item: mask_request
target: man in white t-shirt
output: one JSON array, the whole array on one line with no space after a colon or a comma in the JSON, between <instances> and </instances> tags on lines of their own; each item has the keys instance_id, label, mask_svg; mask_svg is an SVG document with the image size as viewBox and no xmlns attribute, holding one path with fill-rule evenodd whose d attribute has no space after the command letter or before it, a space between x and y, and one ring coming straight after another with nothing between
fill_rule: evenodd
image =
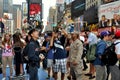
<instances>
[{"instance_id":1,"label":"man in white t-shirt","mask_svg":"<svg viewBox=\"0 0 120 80\"><path fill-rule=\"evenodd\" d=\"M89 73L85 74L86 76L90 76L89 79L94 79L95 78L94 74L95 72L95 68L93 64L95 59L95 56L92 55L95 55L96 51L96 45L98 40L96 34L88 30L86 30L86 34L88 35L88 40L84 43L89 44L89 47L86 57L90 64L90 68ZM91 60L90 56L93 56L94 59Z\"/></svg>"},{"instance_id":2,"label":"man in white t-shirt","mask_svg":"<svg viewBox=\"0 0 120 80\"><path fill-rule=\"evenodd\" d=\"M120 43L117 42L120 42L120 30L116 32L115 35L116 39L115 43L119 43L115 46L115 51L117 55L118 61L116 64L116 65L110 67L111 74L111 78L113 78L110 80L120 80L120 67L119 69L120 63Z\"/></svg>"}]
</instances>

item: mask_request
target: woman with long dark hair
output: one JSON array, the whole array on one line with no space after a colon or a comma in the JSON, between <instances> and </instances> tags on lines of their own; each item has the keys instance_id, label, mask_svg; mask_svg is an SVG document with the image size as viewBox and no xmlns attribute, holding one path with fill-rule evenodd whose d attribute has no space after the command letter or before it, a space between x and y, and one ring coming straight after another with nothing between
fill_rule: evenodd
<instances>
[{"instance_id":1,"label":"woman with long dark hair","mask_svg":"<svg viewBox=\"0 0 120 80\"><path fill-rule=\"evenodd\" d=\"M6 66L9 65L10 69L10 76L12 76L13 70L12 69L12 65L13 55L12 48L11 35L7 33L4 35L4 38L2 42L2 59L3 69L2 67L3 71L3 79L1 80L5 80L6 78Z\"/></svg>"},{"instance_id":2,"label":"woman with long dark hair","mask_svg":"<svg viewBox=\"0 0 120 80\"><path fill-rule=\"evenodd\" d=\"M19 33L17 33L13 35L13 43L14 43L13 47L15 55L14 60L15 67L16 75L17 76L24 74L23 73L23 63L22 54L22 50L24 47L24 43L21 41Z\"/></svg>"},{"instance_id":3,"label":"woman with long dark hair","mask_svg":"<svg viewBox=\"0 0 120 80\"><path fill-rule=\"evenodd\" d=\"M24 51L25 50L29 49L28 48L29 43L31 39L31 36L28 34L25 39L26 45L23 51L23 57L24 57L23 60L26 65L25 70L24 68L24 72L26 69L28 74L29 72L29 63L28 56L26 59L25 57L29 55L25 52Z\"/></svg>"}]
</instances>

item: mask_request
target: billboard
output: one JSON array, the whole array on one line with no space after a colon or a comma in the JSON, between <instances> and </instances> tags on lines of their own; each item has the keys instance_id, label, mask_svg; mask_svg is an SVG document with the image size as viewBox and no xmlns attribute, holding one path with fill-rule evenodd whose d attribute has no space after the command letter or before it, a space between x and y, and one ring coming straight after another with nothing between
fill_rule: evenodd
<instances>
[{"instance_id":1,"label":"billboard","mask_svg":"<svg viewBox=\"0 0 120 80\"><path fill-rule=\"evenodd\" d=\"M85 11L84 12L84 21L87 21L88 24L94 24L98 23L98 9L94 6L92 6L92 7L88 9Z\"/></svg>"},{"instance_id":2,"label":"billboard","mask_svg":"<svg viewBox=\"0 0 120 80\"><path fill-rule=\"evenodd\" d=\"M5 13L3 15L5 20L6 19L10 19L8 20L13 19L13 17L12 13Z\"/></svg>"},{"instance_id":3,"label":"billboard","mask_svg":"<svg viewBox=\"0 0 120 80\"><path fill-rule=\"evenodd\" d=\"M56 0L56 3L59 4L64 4L64 0Z\"/></svg>"},{"instance_id":4,"label":"billboard","mask_svg":"<svg viewBox=\"0 0 120 80\"><path fill-rule=\"evenodd\" d=\"M71 2L75 0L65 0L65 2L67 5L71 3Z\"/></svg>"},{"instance_id":5,"label":"billboard","mask_svg":"<svg viewBox=\"0 0 120 80\"><path fill-rule=\"evenodd\" d=\"M41 0L30 0L30 3L41 3L43 1Z\"/></svg>"},{"instance_id":6,"label":"billboard","mask_svg":"<svg viewBox=\"0 0 120 80\"><path fill-rule=\"evenodd\" d=\"M27 16L28 10L28 4L25 2L22 3L22 9L24 17L25 16Z\"/></svg>"},{"instance_id":7,"label":"billboard","mask_svg":"<svg viewBox=\"0 0 120 80\"><path fill-rule=\"evenodd\" d=\"M26 27L28 27L26 26L28 25L24 26L25 24L26 22L27 24L27 18L28 14L27 16L28 12L28 4L25 2L23 2L22 5L22 26Z\"/></svg>"},{"instance_id":8,"label":"billboard","mask_svg":"<svg viewBox=\"0 0 120 80\"><path fill-rule=\"evenodd\" d=\"M116 27L120 26L120 1L115 1L117 2L112 2L107 4L101 5L98 10L99 22L99 28L111 27L112 26Z\"/></svg>"},{"instance_id":9,"label":"billboard","mask_svg":"<svg viewBox=\"0 0 120 80\"><path fill-rule=\"evenodd\" d=\"M82 16L85 10L85 0L76 0L72 2L71 7L71 12L72 18L75 18L80 16L81 14Z\"/></svg>"},{"instance_id":10,"label":"billboard","mask_svg":"<svg viewBox=\"0 0 120 80\"><path fill-rule=\"evenodd\" d=\"M4 22L5 26L5 31L6 33L10 33L13 34L14 32L14 27L13 23L14 25L14 20L6 20L5 24Z\"/></svg>"},{"instance_id":11,"label":"billboard","mask_svg":"<svg viewBox=\"0 0 120 80\"><path fill-rule=\"evenodd\" d=\"M117 1L119 0L102 0L103 4L104 4L112 2Z\"/></svg>"},{"instance_id":12,"label":"billboard","mask_svg":"<svg viewBox=\"0 0 120 80\"><path fill-rule=\"evenodd\" d=\"M34 3L30 4L30 9L29 13L30 15L30 19L33 20L41 21L41 5L39 4Z\"/></svg>"}]
</instances>

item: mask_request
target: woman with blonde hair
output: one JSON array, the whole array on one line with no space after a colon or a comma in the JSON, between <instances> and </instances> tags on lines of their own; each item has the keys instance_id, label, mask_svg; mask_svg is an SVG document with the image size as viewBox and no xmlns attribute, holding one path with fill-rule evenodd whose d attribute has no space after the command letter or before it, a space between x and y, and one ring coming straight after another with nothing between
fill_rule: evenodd
<instances>
[{"instance_id":1,"label":"woman with blonde hair","mask_svg":"<svg viewBox=\"0 0 120 80\"><path fill-rule=\"evenodd\" d=\"M6 33L4 36L4 38L2 42L2 59L3 69L2 67L3 73L3 79L1 80L6 80L6 66L9 65L10 69L10 76L12 76L13 71L12 67L13 55L12 47L11 36L10 34Z\"/></svg>"}]
</instances>

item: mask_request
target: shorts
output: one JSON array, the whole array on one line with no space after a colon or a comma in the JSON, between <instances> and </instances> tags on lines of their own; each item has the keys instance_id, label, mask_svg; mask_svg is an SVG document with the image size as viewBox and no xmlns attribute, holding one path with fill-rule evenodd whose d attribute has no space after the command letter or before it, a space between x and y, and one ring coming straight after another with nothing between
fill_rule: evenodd
<instances>
[{"instance_id":1,"label":"shorts","mask_svg":"<svg viewBox=\"0 0 120 80\"><path fill-rule=\"evenodd\" d=\"M47 68L49 68L53 67L53 59L47 59Z\"/></svg>"},{"instance_id":2,"label":"shorts","mask_svg":"<svg viewBox=\"0 0 120 80\"><path fill-rule=\"evenodd\" d=\"M62 73L66 73L67 71L66 64L67 66L67 59L55 59L55 63L53 67L54 72L57 72L61 71Z\"/></svg>"}]
</instances>

